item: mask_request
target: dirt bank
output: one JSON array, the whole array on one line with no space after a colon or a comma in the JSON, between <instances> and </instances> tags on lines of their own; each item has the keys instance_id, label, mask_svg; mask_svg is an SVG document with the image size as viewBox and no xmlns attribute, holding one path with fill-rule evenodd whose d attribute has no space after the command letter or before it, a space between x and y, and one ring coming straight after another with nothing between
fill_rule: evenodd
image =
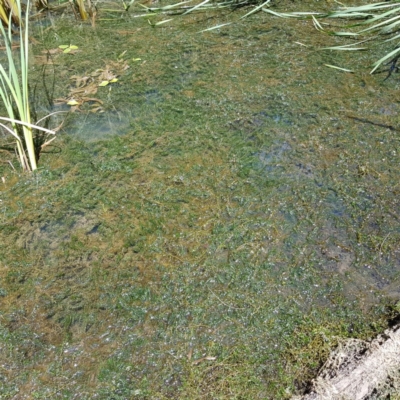
<instances>
[{"instance_id":1,"label":"dirt bank","mask_svg":"<svg viewBox=\"0 0 400 400\"><path fill-rule=\"evenodd\" d=\"M352 339L342 342L325 364L318 376L313 382L310 392L302 396L293 397L292 400L343 400L400 399L400 323L369 342Z\"/></svg>"}]
</instances>

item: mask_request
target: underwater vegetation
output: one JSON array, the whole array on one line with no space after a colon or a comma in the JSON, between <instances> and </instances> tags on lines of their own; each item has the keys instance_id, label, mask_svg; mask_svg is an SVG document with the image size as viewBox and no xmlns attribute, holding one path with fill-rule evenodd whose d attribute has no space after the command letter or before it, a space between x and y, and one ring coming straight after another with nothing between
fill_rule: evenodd
<instances>
[{"instance_id":1,"label":"underwater vegetation","mask_svg":"<svg viewBox=\"0 0 400 400\"><path fill-rule=\"evenodd\" d=\"M17 157L1 148L0 190L0 397L6 399L31 398L54 399L288 399L295 393L303 393L336 346L345 338L366 339L384 330L397 315L393 304L399 300L400 257L398 127L397 83L354 68L354 52L312 51L326 46L326 36L317 33L311 20L287 19L261 12L221 28L199 34L199 30L226 23L251 9L205 10L152 27L164 17L156 12L147 18L135 17L134 3L126 13L121 3L103 4L98 4L95 22L77 23L70 11L29 26L38 43L31 43L30 74L32 85L42 81L41 67L51 65L55 80L53 109L39 108L39 112L70 111L54 142L42 149L39 168L32 174L21 174L9 166ZM287 13L312 6L289 1L283 3ZM374 55L365 51L357 58L361 66L374 62ZM351 66L355 73L325 68L325 64ZM340 45L342 37L329 35L330 45ZM47 96L39 91L37 105Z\"/></svg>"}]
</instances>

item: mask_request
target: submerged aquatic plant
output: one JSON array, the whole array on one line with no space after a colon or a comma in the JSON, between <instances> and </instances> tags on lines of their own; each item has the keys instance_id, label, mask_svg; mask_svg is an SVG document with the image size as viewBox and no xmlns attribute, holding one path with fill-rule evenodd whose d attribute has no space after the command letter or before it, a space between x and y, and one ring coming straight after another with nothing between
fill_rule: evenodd
<instances>
[{"instance_id":1,"label":"submerged aquatic plant","mask_svg":"<svg viewBox=\"0 0 400 400\"><path fill-rule=\"evenodd\" d=\"M34 133L34 129L50 134L54 134L55 132L38 126L31 123L31 114L29 98L28 65L28 55L29 45L28 41L29 5L29 0L27 3L27 10L24 23L22 21L22 17L21 0L15 0L16 8L11 11L17 13L19 24L18 50L14 52L12 44L12 24L8 23L7 31L0 22L0 31L4 39L5 45L7 65L0 64L0 95L6 110L8 117L2 117L1 120L11 123L11 129L1 122L0 125L13 135L16 140L16 144L19 160L24 171L33 171L37 169L37 159L40 152L38 148L43 143L36 143L35 149ZM10 21L13 14L11 14Z\"/></svg>"}]
</instances>

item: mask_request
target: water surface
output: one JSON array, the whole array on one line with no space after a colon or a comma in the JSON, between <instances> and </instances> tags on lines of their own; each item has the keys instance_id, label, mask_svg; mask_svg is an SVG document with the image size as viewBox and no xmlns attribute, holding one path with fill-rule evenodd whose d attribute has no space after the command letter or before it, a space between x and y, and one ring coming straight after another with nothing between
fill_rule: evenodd
<instances>
[{"instance_id":1,"label":"water surface","mask_svg":"<svg viewBox=\"0 0 400 400\"><path fill-rule=\"evenodd\" d=\"M118 82L89 95L103 102L86 101L76 113L70 115L55 147L41 157L42 170L31 176L18 176L4 163L1 172L5 179L1 194L2 360L3 398L28 398L30 392L42 398L249 398L286 398L314 374L339 336L367 337L384 326L385 303L399 299L398 107L396 75L385 81L383 75L369 75L369 66L380 53L347 54L312 50L339 41L316 32L310 21L282 20L262 13L221 30L199 34L199 30L237 15L209 13L178 18L171 24L152 29L146 20L126 17L116 21L98 20L95 29L85 25L72 27L72 21L63 18L41 36L35 53L67 43L77 44L79 52L55 57L55 97L67 97L77 81L70 76L86 76L101 68L118 71ZM357 73L350 74L324 67L324 63L353 68ZM101 111L88 112L101 103ZM130 68L118 70L124 61Z\"/></svg>"}]
</instances>

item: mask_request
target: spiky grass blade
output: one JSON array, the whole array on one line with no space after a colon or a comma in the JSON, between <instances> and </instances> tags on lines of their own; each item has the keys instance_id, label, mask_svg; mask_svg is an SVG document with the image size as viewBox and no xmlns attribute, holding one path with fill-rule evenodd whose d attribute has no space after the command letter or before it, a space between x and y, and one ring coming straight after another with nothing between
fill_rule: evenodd
<instances>
[{"instance_id":1,"label":"spiky grass blade","mask_svg":"<svg viewBox=\"0 0 400 400\"><path fill-rule=\"evenodd\" d=\"M158 12L162 13L163 12L172 11L180 8L186 4L192 2L192 0L188 0L170 5L165 6L161 7L148 7L142 4L140 4L138 5L148 11L154 12Z\"/></svg>"},{"instance_id":2,"label":"spiky grass blade","mask_svg":"<svg viewBox=\"0 0 400 400\"><path fill-rule=\"evenodd\" d=\"M388 42L398 39L400 39L400 34L399 34L395 35L395 36L384 41L384 42Z\"/></svg>"},{"instance_id":3,"label":"spiky grass blade","mask_svg":"<svg viewBox=\"0 0 400 400\"><path fill-rule=\"evenodd\" d=\"M340 67L328 64L323 64L327 67L338 70L346 72L353 73L354 71Z\"/></svg>"},{"instance_id":4,"label":"spiky grass blade","mask_svg":"<svg viewBox=\"0 0 400 400\"><path fill-rule=\"evenodd\" d=\"M2 120L16 124L20 125L25 126L32 129L36 129L40 130L49 134L53 134L54 136L55 132L54 131L37 125L35 124L28 123L23 121L5 117L0 117L0 120ZM43 120L44 118L40 119Z\"/></svg>"},{"instance_id":5,"label":"spiky grass blade","mask_svg":"<svg viewBox=\"0 0 400 400\"><path fill-rule=\"evenodd\" d=\"M154 24L153 25L153 26L157 26L168 23L169 22L173 20L174 19L169 19L161 21L160 21Z\"/></svg>"},{"instance_id":6,"label":"spiky grass blade","mask_svg":"<svg viewBox=\"0 0 400 400\"><path fill-rule=\"evenodd\" d=\"M363 47L355 48L343 46L335 46L331 47L327 47L320 49L323 50L328 50L345 51L356 51L367 50L367 48Z\"/></svg>"},{"instance_id":7,"label":"spiky grass blade","mask_svg":"<svg viewBox=\"0 0 400 400\"><path fill-rule=\"evenodd\" d=\"M33 171L37 169L35 145L33 138L33 129L40 129L31 123L31 117L29 101L28 74L28 58L29 44L28 40L29 12L29 0L26 3L27 10L25 14L25 20L23 24L21 18L22 13L21 4L21 0L16 0L15 4L17 8L17 15L19 22L19 48L17 52L18 58L13 51L12 46L13 34L10 22L7 31L1 23L0 30L5 42L6 57L8 64L6 68L0 63L0 96L8 114L8 118L2 117L1 119L11 122L13 135L16 139L18 154L23 169L27 171ZM44 128L39 128L43 131Z\"/></svg>"},{"instance_id":8,"label":"spiky grass blade","mask_svg":"<svg viewBox=\"0 0 400 400\"><path fill-rule=\"evenodd\" d=\"M398 7L383 13L375 15L370 19L369 20L364 22L364 24L372 24L376 21L382 20L391 15L399 12L400 7ZM388 5L389 7L393 7L395 4L394 5L393 3ZM387 22L389 22L388 20ZM385 21L384 22L385 24Z\"/></svg>"},{"instance_id":9,"label":"spiky grass blade","mask_svg":"<svg viewBox=\"0 0 400 400\"><path fill-rule=\"evenodd\" d=\"M330 18L348 18L354 16L358 17L361 16L374 16L373 13L377 10L393 7L394 3L380 2L379 3L367 4L367 5L351 7L344 7L327 15Z\"/></svg>"},{"instance_id":10,"label":"spiky grass blade","mask_svg":"<svg viewBox=\"0 0 400 400\"><path fill-rule=\"evenodd\" d=\"M6 27L8 27L10 20L16 25L20 25L20 15L18 12L18 7L16 1L17 0L1 0L0 3L0 18L3 22Z\"/></svg>"},{"instance_id":11,"label":"spiky grass blade","mask_svg":"<svg viewBox=\"0 0 400 400\"><path fill-rule=\"evenodd\" d=\"M258 11L271 2L269 1L271 0L268 0L266 1L260 5L256 7L252 10L240 18L241 19L243 19L249 16Z\"/></svg>"},{"instance_id":12,"label":"spiky grass blade","mask_svg":"<svg viewBox=\"0 0 400 400\"><path fill-rule=\"evenodd\" d=\"M322 26L319 22L315 17L316 16L312 15L312 18L314 26L317 29L315 30L324 31L323 27Z\"/></svg>"},{"instance_id":13,"label":"spiky grass blade","mask_svg":"<svg viewBox=\"0 0 400 400\"><path fill-rule=\"evenodd\" d=\"M394 24L391 24L392 21L397 21L400 17L400 15L397 15L389 19L383 21L379 23L369 27L358 32L361 33L362 33L370 31L377 30L378 28L383 26L382 31L385 29L389 29L390 30ZM400 12L400 8L395 9L397 10L393 10L391 11L395 11L398 13Z\"/></svg>"},{"instance_id":14,"label":"spiky grass blade","mask_svg":"<svg viewBox=\"0 0 400 400\"><path fill-rule=\"evenodd\" d=\"M391 52L387 54L376 62L375 64L374 62L374 67L371 71L370 73L373 74L384 62L393 58L399 54L400 52L400 48L397 48Z\"/></svg>"},{"instance_id":15,"label":"spiky grass blade","mask_svg":"<svg viewBox=\"0 0 400 400\"><path fill-rule=\"evenodd\" d=\"M82 20L85 21L88 19L88 14L85 7L84 2L83 0L75 0L75 5L78 10Z\"/></svg>"},{"instance_id":16,"label":"spiky grass blade","mask_svg":"<svg viewBox=\"0 0 400 400\"><path fill-rule=\"evenodd\" d=\"M400 22L400 12L399 1L393 2L381 2L373 4L369 4L357 7L348 7L336 13L329 14L328 17L334 17L349 18L358 17L360 13L367 13L368 18L359 25L369 25L368 27L361 30L356 33L358 35L364 34L372 32L376 32L380 35L393 33L399 30ZM400 52L400 48L396 47L396 48L374 63L371 74L375 72L385 61L389 61L398 56ZM384 41L385 42L391 41L400 38L400 34L397 34L392 37ZM345 46L337 46L335 50L346 50ZM326 48L332 50L333 48ZM353 47L352 49L357 49Z\"/></svg>"},{"instance_id":17,"label":"spiky grass blade","mask_svg":"<svg viewBox=\"0 0 400 400\"><path fill-rule=\"evenodd\" d=\"M352 46L355 46L366 42L372 39L366 39L355 43L339 46L332 46L323 48L320 50L336 50L341 51L364 50L368 48L363 47L359 47L357 48Z\"/></svg>"},{"instance_id":18,"label":"spiky grass blade","mask_svg":"<svg viewBox=\"0 0 400 400\"><path fill-rule=\"evenodd\" d=\"M9 15L6 10L3 4L3 3L0 2L0 22L2 21L7 27L8 25L9 19L8 17Z\"/></svg>"},{"instance_id":19,"label":"spiky grass blade","mask_svg":"<svg viewBox=\"0 0 400 400\"><path fill-rule=\"evenodd\" d=\"M199 33L215 30L228 25L230 25L233 23L223 23L225 24L221 24L199 31Z\"/></svg>"},{"instance_id":20,"label":"spiky grass blade","mask_svg":"<svg viewBox=\"0 0 400 400\"><path fill-rule=\"evenodd\" d=\"M191 8L187 11L182 14L185 15L186 15L194 11L199 8L200 8L208 3L209 3L210 0L204 0L204 1L195 6Z\"/></svg>"},{"instance_id":21,"label":"spiky grass blade","mask_svg":"<svg viewBox=\"0 0 400 400\"><path fill-rule=\"evenodd\" d=\"M359 36L359 33L349 32L332 32L333 35L338 36L352 37L353 36Z\"/></svg>"},{"instance_id":22,"label":"spiky grass blade","mask_svg":"<svg viewBox=\"0 0 400 400\"><path fill-rule=\"evenodd\" d=\"M316 12L300 12L286 13L282 13L274 11L268 8L262 8L262 11L266 12L272 15L283 18L306 18L310 16L316 15L320 15L322 16L323 14Z\"/></svg>"}]
</instances>

